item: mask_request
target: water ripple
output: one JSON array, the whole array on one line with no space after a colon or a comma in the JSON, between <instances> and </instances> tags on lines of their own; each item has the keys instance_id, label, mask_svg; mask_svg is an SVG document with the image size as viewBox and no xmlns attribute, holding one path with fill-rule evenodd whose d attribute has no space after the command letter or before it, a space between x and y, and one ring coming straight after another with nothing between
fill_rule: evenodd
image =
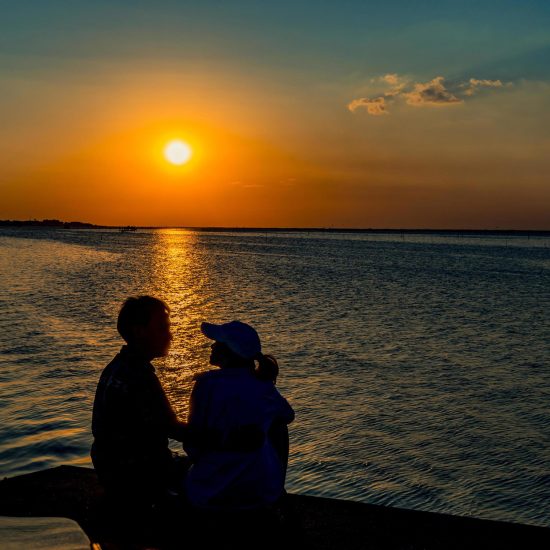
<instances>
[{"instance_id":1,"label":"water ripple","mask_svg":"<svg viewBox=\"0 0 550 550\"><path fill-rule=\"evenodd\" d=\"M120 303L129 295L151 292L170 303L175 341L170 357L156 362L157 371L180 417L186 417L193 375L208 368L209 344L199 332L201 320L216 322L236 318L253 323L262 335L265 351L274 353L282 364L278 386L295 407L297 418L291 429L291 453L287 487L292 491L397 506L550 526L550 409L550 365L547 342L550 329L550 248L547 240L413 236L290 233L286 234L205 233L177 230L142 232L132 235L112 231L20 230L1 229L0 234L0 358L1 403L0 471L6 476L65 463L89 465L91 407L98 375L120 346L114 323Z\"/></svg>"}]
</instances>

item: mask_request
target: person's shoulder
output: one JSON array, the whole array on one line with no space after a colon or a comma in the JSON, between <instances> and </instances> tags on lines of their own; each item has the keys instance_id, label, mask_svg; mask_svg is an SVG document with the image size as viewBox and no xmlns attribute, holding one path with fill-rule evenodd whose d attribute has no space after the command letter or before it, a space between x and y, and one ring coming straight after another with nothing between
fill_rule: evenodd
<instances>
[{"instance_id":1,"label":"person's shoulder","mask_svg":"<svg viewBox=\"0 0 550 550\"><path fill-rule=\"evenodd\" d=\"M117 353L115 356L107 365L103 370L101 374L101 378L107 378L111 376L116 372L120 370L122 363L120 353Z\"/></svg>"},{"instance_id":2,"label":"person's shoulder","mask_svg":"<svg viewBox=\"0 0 550 550\"><path fill-rule=\"evenodd\" d=\"M110 387L120 387L128 384L131 380L131 369L128 363L119 352L104 369L101 375L100 382Z\"/></svg>"},{"instance_id":3,"label":"person's shoulder","mask_svg":"<svg viewBox=\"0 0 550 550\"><path fill-rule=\"evenodd\" d=\"M204 381L215 380L221 377L223 372L221 369L214 369L206 371L194 375L193 380L197 382L200 381L200 382Z\"/></svg>"}]
</instances>

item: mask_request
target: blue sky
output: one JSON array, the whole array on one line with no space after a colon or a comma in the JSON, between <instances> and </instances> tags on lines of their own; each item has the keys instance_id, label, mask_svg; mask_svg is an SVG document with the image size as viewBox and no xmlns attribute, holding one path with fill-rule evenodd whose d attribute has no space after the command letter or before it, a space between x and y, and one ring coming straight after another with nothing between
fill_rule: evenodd
<instances>
[{"instance_id":1,"label":"blue sky","mask_svg":"<svg viewBox=\"0 0 550 550\"><path fill-rule=\"evenodd\" d=\"M443 70L455 77L479 68L487 71L486 78L548 77L550 69L545 59L550 47L550 3L546 1L482 1L440 2L298 1L207 1L195 2L173 1L81 1L21 0L0 3L2 10L1 37L2 57L38 58L53 68L60 59L125 58L137 55L156 57L161 55L172 61L221 57L231 63L296 69L314 74L326 71L338 75L360 72L404 72L427 76Z\"/></svg>"}]
</instances>

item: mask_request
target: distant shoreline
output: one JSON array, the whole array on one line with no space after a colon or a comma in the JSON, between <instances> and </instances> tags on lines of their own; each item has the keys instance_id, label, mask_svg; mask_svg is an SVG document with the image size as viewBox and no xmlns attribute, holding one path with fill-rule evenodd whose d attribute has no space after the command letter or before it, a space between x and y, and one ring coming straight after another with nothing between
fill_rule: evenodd
<instances>
[{"instance_id":1,"label":"distant shoreline","mask_svg":"<svg viewBox=\"0 0 550 550\"><path fill-rule=\"evenodd\" d=\"M349 228L327 227L233 227L217 226L213 227L187 226L134 226L138 229L181 229L206 232L228 232L251 233L255 232L276 233L294 232L299 233L347 233L370 234L420 234L453 236L476 235L503 236L550 236L550 230L502 229L462 229L458 228L452 229L424 228ZM110 229L119 230L129 226L96 225L91 223L75 221L67 222L56 220L0 220L0 227L26 228L31 227L49 229L55 228L64 229Z\"/></svg>"}]
</instances>

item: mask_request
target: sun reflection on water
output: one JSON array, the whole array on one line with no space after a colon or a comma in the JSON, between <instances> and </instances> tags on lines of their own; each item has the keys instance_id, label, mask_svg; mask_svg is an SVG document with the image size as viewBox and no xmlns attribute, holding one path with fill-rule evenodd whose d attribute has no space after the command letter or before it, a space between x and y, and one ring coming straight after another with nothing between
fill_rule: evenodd
<instances>
[{"instance_id":1,"label":"sun reflection on water","mask_svg":"<svg viewBox=\"0 0 550 550\"><path fill-rule=\"evenodd\" d=\"M200 332L199 328L202 321L208 318L214 305L207 297L211 294L205 291L210 281L207 262L203 258L196 233L177 230L165 229L157 232L154 250L152 286L152 293L162 298L170 306L172 330L174 338L168 358L157 361L159 376L177 413L182 419L186 418L188 411L188 400L195 374L208 368L208 343Z\"/></svg>"}]
</instances>

